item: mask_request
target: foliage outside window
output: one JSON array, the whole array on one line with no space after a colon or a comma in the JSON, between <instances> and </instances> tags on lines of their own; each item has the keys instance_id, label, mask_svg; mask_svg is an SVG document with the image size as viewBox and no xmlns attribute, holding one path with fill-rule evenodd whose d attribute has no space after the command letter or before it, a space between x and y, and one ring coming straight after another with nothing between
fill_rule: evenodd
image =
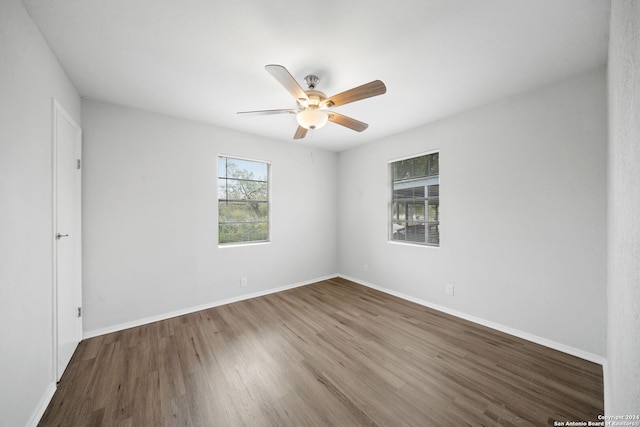
<instances>
[{"instance_id":1,"label":"foliage outside window","mask_svg":"<svg viewBox=\"0 0 640 427\"><path fill-rule=\"evenodd\" d=\"M269 164L265 162L218 156L218 206L219 244L258 242L264 242L269 240Z\"/></svg>"},{"instance_id":2,"label":"foliage outside window","mask_svg":"<svg viewBox=\"0 0 640 427\"><path fill-rule=\"evenodd\" d=\"M433 246L439 246L440 239L439 226L440 222L439 207L439 152L401 160L390 163L391 194L389 230L390 240Z\"/></svg>"}]
</instances>

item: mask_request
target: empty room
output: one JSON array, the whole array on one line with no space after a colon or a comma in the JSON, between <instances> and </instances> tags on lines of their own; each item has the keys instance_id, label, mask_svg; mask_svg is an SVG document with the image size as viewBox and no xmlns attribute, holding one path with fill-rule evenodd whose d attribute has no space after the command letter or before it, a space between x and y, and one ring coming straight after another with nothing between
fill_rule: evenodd
<instances>
[{"instance_id":1,"label":"empty room","mask_svg":"<svg viewBox=\"0 0 640 427\"><path fill-rule=\"evenodd\" d=\"M0 249L0 426L437 426L640 425L640 7L636 0L412 0L393 2L202 0L0 0L0 219L5 223Z\"/></svg>"}]
</instances>

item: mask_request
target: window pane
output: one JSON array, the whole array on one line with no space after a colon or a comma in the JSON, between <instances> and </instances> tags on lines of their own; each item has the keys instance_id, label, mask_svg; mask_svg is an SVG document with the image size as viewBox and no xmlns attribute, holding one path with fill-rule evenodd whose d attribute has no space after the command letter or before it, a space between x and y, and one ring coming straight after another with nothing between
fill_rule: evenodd
<instances>
[{"instance_id":1,"label":"window pane","mask_svg":"<svg viewBox=\"0 0 640 427\"><path fill-rule=\"evenodd\" d=\"M425 228L424 223L420 224L409 222L406 229L406 240L413 242L425 242L425 231L424 233Z\"/></svg>"},{"instance_id":2,"label":"window pane","mask_svg":"<svg viewBox=\"0 0 640 427\"><path fill-rule=\"evenodd\" d=\"M424 220L425 210L425 208L424 203L410 203L412 204L408 204L408 219L410 220L417 221Z\"/></svg>"},{"instance_id":3,"label":"window pane","mask_svg":"<svg viewBox=\"0 0 640 427\"><path fill-rule=\"evenodd\" d=\"M439 175L439 153L435 153L431 155L430 154L430 158L429 175L431 176L435 175Z\"/></svg>"},{"instance_id":4,"label":"window pane","mask_svg":"<svg viewBox=\"0 0 640 427\"><path fill-rule=\"evenodd\" d=\"M435 245L439 245L439 225L437 224L430 224L428 230L428 243L434 244Z\"/></svg>"},{"instance_id":5,"label":"window pane","mask_svg":"<svg viewBox=\"0 0 640 427\"><path fill-rule=\"evenodd\" d=\"M439 203L434 202L430 202L428 206L428 216L427 220L430 222L434 222L439 221Z\"/></svg>"},{"instance_id":6,"label":"window pane","mask_svg":"<svg viewBox=\"0 0 640 427\"><path fill-rule=\"evenodd\" d=\"M414 208L408 203L400 202L394 204L394 209L393 216L394 220L405 221L413 219Z\"/></svg>"},{"instance_id":7,"label":"window pane","mask_svg":"<svg viewBox=\"0 0 640 427\"><path fill-rule=\"evenodd\" d=\"M266 181L267 179L268 166L266 163L240 159L226 158L226 176L233 178L241 178Z\"/></svg>"},{"instance_id":8,"label":"window pane","mask_svg":"<svg viewBox=\"0 0 640 427\"><path fill-rule=\"evenodd\" d=\"M269 163L219 156L218 161L218 206L219 244L230 243L267 241L269 237L269 202L269 188L268 181Z\"/></svg>"},{"instance_id":9,"label":"window pane","mask_svg":"<svg viewBox=\"0 0 640 427\"><path fill-rule=\"evenodd\" d=\"M406 227L406 222L402 222L398 221L392 224L392 239L395 240L405 240L406 238L406 233L405 235Z\"/></svg>"},{"instance_id":10,"label":"window pane","mask_svg":"<svg viewBox=\"0 0 640 427\"><path fill-rule=\"evenodd\" d=\"M231 202L219 201L219 218L220 222L239 222L266 221L268 218L268 206L266 203L256 202Z\"/></svg>"},{"instance_id":11,"label":"window pane","mask_svg":"<svg viewBox=\"0 0 640 427\"><path fill-rule=\"evenodd\" d=\"M418 198L425 198L425 186L420 187L412 187L406 188L394 189L393 194L393 200L397 200L410 199L412 200Z\"/></svg>"},{"instance_id":12,"label":"window pane","mask_svg":"<svg viewBox=\"0 0 640 427\"><path fill-rule=\"evenodd\" d=\"M394 202L392 205L392 221L398 221L400 218L400 212L404 210L403 209L400 205L402 204Z\"/></svg>"},{"instance_id":13,"label":"window pane","mask_svg":"<svg viewBox=\"0 0 640 427\"><path fill-rule=\"evenodd\" d=\"M227 175L227 171L226 166L227 158L223 157L219 157L218 160L218 176L221 177L226 177Z\"/></svg>"},{"instance_id":14,"label":"window pane","mask_svg":"<svg viewBox=\"0 0 640 427\"><path fill-rule=\"evenodd\" d=\"M222 224L219 224L219 243L256 242L268 240L268 223L244 223Z\"/></svg>"},{"instance_id":15,"label":"window pane","mask_svg":"<svg viewBox=\"0 0 640 427\"><path fill-rule=\"evenodd\" d=\"M224 178L219 178L218 181L218 200L226 200L227 198L227 180Z\"/></svg>"},{"instance_id":16,"label":"window pane","mask_svg":"<svg viewBox=\"0 0 640 427\"><path fill-rule=\"evenodd\" d=\"M407 179L412 177L413 169L413 163L411 159L407 160L403 160L394 164L395 173L394 171L394 180L398 180Z\"/></svg>"},{"instance_id":17,"label":"window pane","mask_svg":"<svg viewBox=\"0 0 640 427\"><path fill-rule=\"evenodd\" d=\"M390 170L392 181L390 213L390 231L391 239L430 245L439 245L439 153L426 155L391 163Z\"/></svg>"},{"instance_id":18,"label":"window pane","mask_svg":"<svg viewBox=\"0 0 640 427\"><path fill-rule=\"evenodd\" d=\"M221 179L223 187L222 192L219 186L219 200L256 200L267 201L268 197L268 183L261 181L255 181L240 179Z\"/></svg>"},{"instance_id":19,"label":"window pane","mask_svg":"<svg viewBox=\"0 0 640 427\"><path fill-rule=\"evenodd\" d=\"M428 156L424 156L413 159L413 173L412 177L423 177L427 175L428 171Z\"/></svg>"}]
</instances>

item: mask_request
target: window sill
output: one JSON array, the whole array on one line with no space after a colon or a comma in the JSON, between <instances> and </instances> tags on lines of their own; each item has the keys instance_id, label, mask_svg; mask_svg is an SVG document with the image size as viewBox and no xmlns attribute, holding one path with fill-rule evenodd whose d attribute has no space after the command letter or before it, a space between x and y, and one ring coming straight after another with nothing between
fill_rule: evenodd
<instances>
[{"instance_id":1,"label":"window sill","mask_svg":"<svg viewBox=\"0 0 640 427\"><path fill-rule=\"evenodd\" d=\"M416 243L392 240L388 240L387 243L396 245L405 246L406 246L435 249L440 249L440 246Z\"/></svg>"},{"instance_id":2,"label":"window sill","mask_svg":"<svg viewBox=\"0 0 640 427\"><path fill-rule=\"evenodd\" d=\"M222 249L242 247L255 246L267 245L271 243L271 241L265 241L263 242L244 242L234 243L218 244L218 248Z\"/></svg>"}]
</instances>

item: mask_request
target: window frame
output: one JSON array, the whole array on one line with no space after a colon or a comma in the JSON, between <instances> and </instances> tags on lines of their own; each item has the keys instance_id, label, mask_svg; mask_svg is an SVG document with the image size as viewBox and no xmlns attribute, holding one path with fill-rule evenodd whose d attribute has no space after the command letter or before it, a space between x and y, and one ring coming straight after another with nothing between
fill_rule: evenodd
<instances>
[{"instance_id":1,"label":"window frame","mask_svg":"<svg viewBox=\"0 0 640 427\"><path fill-rule=\"evenodd\" d=\"M388 243L430 248L440 248L441 237L440 236L441 229L440 210L440 194L439 190L441 181L440 176L440 159L441 149L434 149L424 152L410 155L390 160L387 162L388 184L387 223L387 239ZM438 234L437 243L433 243L409 240L401 240L394 238L394 222L396 219L394 216L394 181L394 165L399 162L406 160L415 159L432 155L438 153L438 174L430 176L428 175L421 179L430 179L437 176L438 193L437 196L430 196L425 191L424 200L425 206L423 223L428 224L428 211L429 197L437 198L437 219L435 222L438 228ZM418 180L421 177L411 178Z\"/></svg>"},{"instance_id":2,"label":"window frame","mask_svg":"<svg viewBox=\"0 0 640 427\"><path fill-rule=\"evenodd\" d=\"M216 191L217 197L216 204L217 226L217 239L219 248L226 248L230 247L262 245L271 243L271 214L272 192L272 181L271 177L272 173L272 163L267 160L246 157L219 153L216 157ZM220 242L220 225L233 222L221 222L220 209L220 200L219 195L221 180L230 178L221 176L220 163L221 158L259 163L265 164L267 168L266 184L267 190L267 197L266 201L267 209L267 238L264 240L248 240L228 242ZM262 223L266 221L252 221L248 223ZM262 180L255 180L259 182Z\"/></svg>"}]
</instances>

